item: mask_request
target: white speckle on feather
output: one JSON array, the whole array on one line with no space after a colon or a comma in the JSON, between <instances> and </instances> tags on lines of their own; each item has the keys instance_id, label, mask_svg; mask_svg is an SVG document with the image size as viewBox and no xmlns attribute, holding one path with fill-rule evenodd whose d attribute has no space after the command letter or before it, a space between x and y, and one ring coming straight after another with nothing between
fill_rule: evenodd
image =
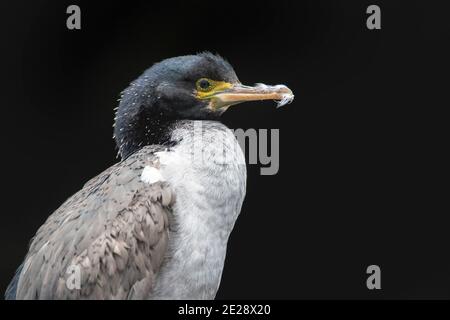
<instances>
[{"instance_id":1,"label":"white speckle on feather","mask_svg":"<svg viewBox=\"0 0 450 320\"><path fill-rule=\"evenodd\" d=\"M165 181L161 173L157 168L149 166L146 166L143 170L140 178L142 182L146 183L151 184L161 181Z\"/></svg>"}]
</instances>

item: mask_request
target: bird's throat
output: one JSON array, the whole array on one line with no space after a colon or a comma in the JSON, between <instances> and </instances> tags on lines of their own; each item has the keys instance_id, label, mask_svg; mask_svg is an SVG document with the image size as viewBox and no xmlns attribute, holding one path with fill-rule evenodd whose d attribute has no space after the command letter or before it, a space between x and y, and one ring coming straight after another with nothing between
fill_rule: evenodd
<instances>
[{"instance_id":1,"label":"bird's throat","mask_svg":"<svg viewBox=\"0 0 450 320\"><path fill-rule=\"evenodd\" d=\"M171 140L171 133L178 121L169 119L164 119L153 117L148 117L140 121L135 122L131 125L129 124L122 126L116 132L116 143L119 149L119 152L122 158L125 159L137 151L148 145L160 145L168 147L174 146L177 143Z\"/></svg>"}]
</instances>

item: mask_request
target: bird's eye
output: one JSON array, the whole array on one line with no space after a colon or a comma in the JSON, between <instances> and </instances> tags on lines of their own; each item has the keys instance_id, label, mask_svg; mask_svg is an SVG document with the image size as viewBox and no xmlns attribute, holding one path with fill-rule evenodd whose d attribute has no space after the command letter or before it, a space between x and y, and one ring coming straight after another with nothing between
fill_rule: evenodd
<instances>
[{"instance_id":1,"label":"bird's eye","mask_svg":"<svg viewBox=\"0 0 450 320\"><path fill-rule=\"evenodd\" d=\"M203 78L198 80L196 85L198 90L203 91L208 91L212 88L212 84L210 80Z\"/></svg>"}]
</instances>

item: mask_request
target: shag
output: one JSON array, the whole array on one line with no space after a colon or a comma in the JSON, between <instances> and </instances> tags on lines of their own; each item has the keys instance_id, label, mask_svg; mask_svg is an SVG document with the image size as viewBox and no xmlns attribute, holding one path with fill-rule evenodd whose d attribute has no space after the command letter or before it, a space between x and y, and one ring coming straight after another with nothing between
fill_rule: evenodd
<instances>
[{"instance_id":1,"label":"shag","mask_svg":"<svg viewBox=\"0 0 450 320\"><path fill-rule=\"evenodd\" d=\"M221 114L231 106L245 101L272 100L285 104L293 100L292 91L284 85L270 86L259 84L252 87L241 84L230 64L218 55L203 53L167 59L155 64L147 70L123 92L116 114L114 133L121 161L87 182L81 190L71 197L56 210L39 229L31 242L28 252L6 292L6 299L213 299L218 289L224 264L228 239L242 206L246 189L246 169L244 155L232 131L219 122Z\"/></svg>"}]
</instances>

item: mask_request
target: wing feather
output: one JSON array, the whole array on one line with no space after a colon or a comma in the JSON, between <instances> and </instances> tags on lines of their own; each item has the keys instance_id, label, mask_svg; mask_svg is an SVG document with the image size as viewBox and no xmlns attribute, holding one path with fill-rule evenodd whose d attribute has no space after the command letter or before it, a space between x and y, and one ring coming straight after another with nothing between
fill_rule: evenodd
<instances>
[{"instance_id":1,"label":"wing feather","mask_svg":"<svg viewBox=\"0 0 450 320\"><path fill-rule=\"evenodd\" d=\"M158 150L153 147L146 147L127 159L113 166L88 182L79 192L69 199L51 215L37 233L31 244L20 275L17 290L17 299L109 299L144 298L150 295L155 280L166 253L168 242L169 217L174 200L174 196L167 182L158 182L150 185L141 181L140 176L145 166L157 166L158 162L154 152Z\"/></svg>"}]
</instances>

